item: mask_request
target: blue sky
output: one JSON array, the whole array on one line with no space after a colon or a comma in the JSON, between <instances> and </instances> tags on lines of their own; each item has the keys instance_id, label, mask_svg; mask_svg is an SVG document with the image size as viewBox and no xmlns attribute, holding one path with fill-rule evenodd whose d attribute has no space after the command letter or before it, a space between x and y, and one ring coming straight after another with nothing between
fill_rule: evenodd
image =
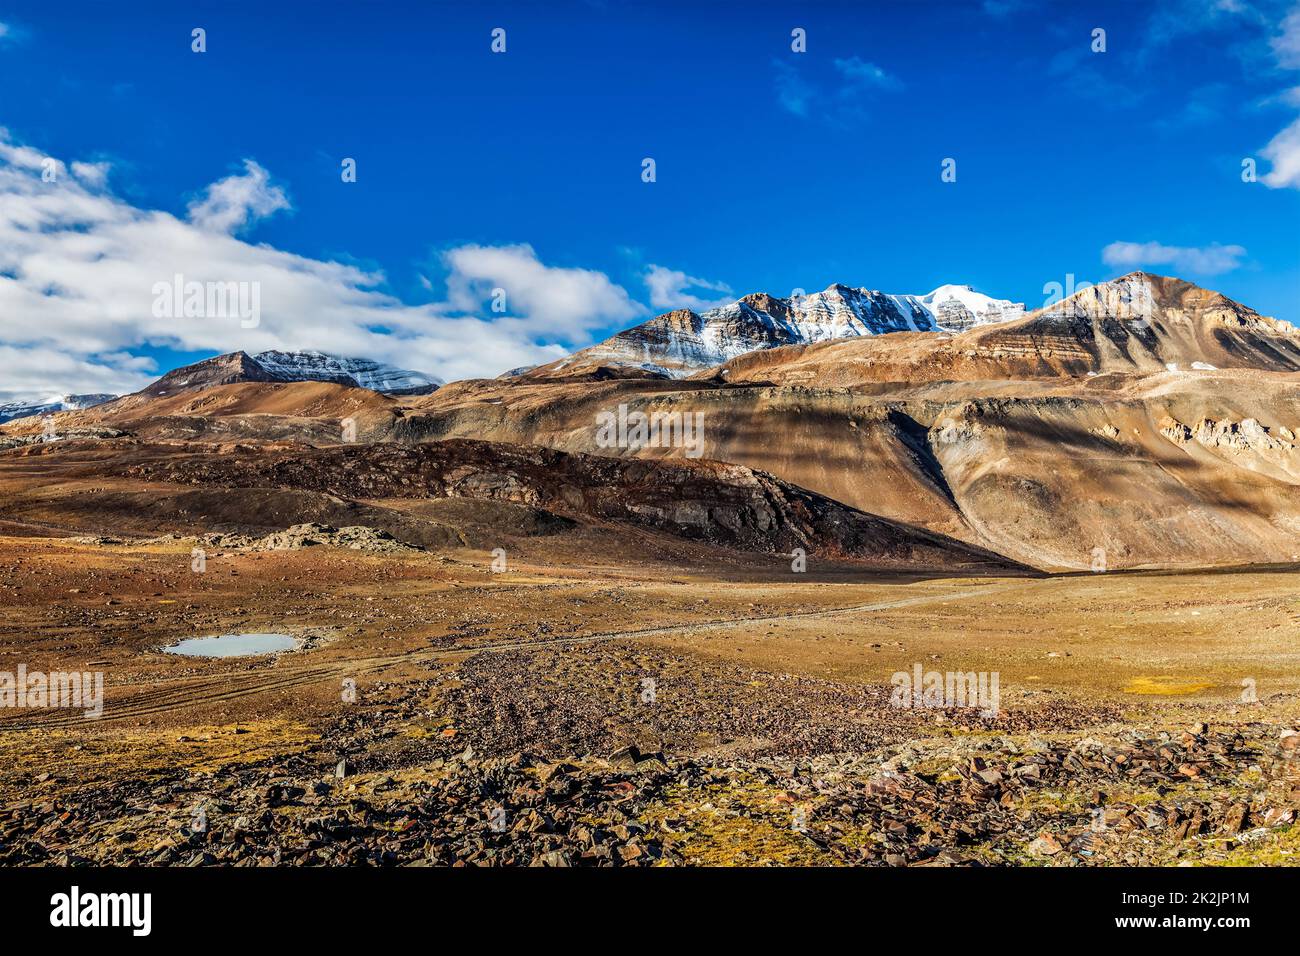
<instances>
[{"instance_id":1,"label":"blue sky","mask_svg":"<svg viewBox=\"0 0 1300 956\"><path fill-rule=\"evenodd\" d=\"M0 350L27 356L28 375L8 392L129 388L180 362L241 346L358 348L448 377L490 373L586 344L674 305L843 283L917 294L952 281L1038 307L1046 283L1106 279L1140 267L1214 287L1258 310L1300 325L1300 9L1288 0L1170 0L1160 3L963 2L674 4L342 3L7 3L0 7L0 109L14 168L18 149L103 170L65 178L107 206L84 222L74 207L39 228L106 239L47 321L29 311L69 290L4 296L45 251L32 244L7 262L0 228ZM203 225L235 271L211 277L264 280L261 328L170 326L109 309L93 322L75 313L123 292L104 260L134 255L164 279L173 275L166 249L189 245L169 231ZM297 269L296 258L331 276L301 295L270 280L266 268ZM192 275L206 256L198 242L176 269ZM491 312L491 288L513 290L505 315ZM201 222L214 201L236 210L229 220ZM357 160L357 182L341 182L342 158ZM506 29L506 53L492 54L490 32ZM807 53L791 51L793 28L807 30ZM193 28L206 29L207 52L191 51ZM943 159L956 159L956 182L941 181ZM1256 161L1258 182L1241 181L1245 158ZM656 182L642 182L643 158L655 160ZM1092 53L1094 28L1105 29L1105 53ZM114 223L132 219L129 243Z\"/></svg>"}]
</instances>

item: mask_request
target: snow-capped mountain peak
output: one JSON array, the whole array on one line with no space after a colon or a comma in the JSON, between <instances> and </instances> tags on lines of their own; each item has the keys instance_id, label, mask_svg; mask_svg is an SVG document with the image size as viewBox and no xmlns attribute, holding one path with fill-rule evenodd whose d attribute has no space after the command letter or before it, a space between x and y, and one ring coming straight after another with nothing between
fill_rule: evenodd
<instances>
[{"instance_id":1,"label":"snow-capped mountain peak","mask_svg":"<svg viewBox=\"0 0 1300 956\"><path fill-rule=\"evenodd\" d=\"M895 294L834 284L819 292L780 298L760 293L699 313L684 309L666 313L549 366L542 366L540 374L595 365L630 366L673 377L685 376L755 350L893 332L958 332L979 325L1021 318L1026 314L1023 304L992 298L967 285L945 284L924 295Z\"/></svg>"},{"instance_id":2,"label":"snow-capped mountain peak","mask_svg":"<svg viewBox=\"0 0 1300 956\"><path fill-rule=\"evenodd\" d=\"M141 391L142 395L161 396L230 384L258 383L326 382L351 387L361 387L388 394L401 395L428 394L441 384L435 377L418 372L397 368L368 359L344 358L313 350L291 351L270 350L251 356L242 351L223 354L186 366L173 369Z\"/></svg>"},{"instance_id":3,"label":"snow-capped mountain peak","mask_svg":"<svg viewBox=\"0 0 1300 956\"><path fill-rule=\"evenodd\" d=\"M997 299L977 291L971 285L944 284L922 297L905 297L930 314L935 328L944 331L954 332L963 331L974 326L1023 318L1025 314L1024 304Z\"/></svg>"},{"instance_id":4,"label":"snow-capped mountain peak","mask_svg":"<svg viewBox=\"0 0 1300 956\"><path fill-rule=\"evenodd\" d=\"M963 284L946 284L940 286L919 299L928 304L952 298L956 298L964 302L974 299L978 301L994 301L988 296L976 292L972 286Z\"/></svg>"},{"instance_id":5,"label":"snow-capped mountain peak","mask_svg":"<svg viewBox=\"0 0 1300 956\"><path fill-rule=\"evenodd\" d=\"M283 381L326 381L357 386L388 394L419 394L432 391L442 382L436 377L415 371L398 368L368 359L338 357L314 350L285 351L269 350L251 356L263 369Z\"/></svg>"}]
</instances>

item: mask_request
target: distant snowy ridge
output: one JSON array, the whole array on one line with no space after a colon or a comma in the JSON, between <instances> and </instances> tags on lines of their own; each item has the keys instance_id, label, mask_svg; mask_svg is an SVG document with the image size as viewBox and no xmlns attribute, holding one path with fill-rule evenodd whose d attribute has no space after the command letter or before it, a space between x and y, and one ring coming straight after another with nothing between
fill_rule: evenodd
<instances>
[{"instance_id":1,"label":"distant snowy ridge","mask_svg":"<svg viewBox=\"0 0 1300 956\"><path fill-rule=\"evenodd\" d=\"M171 370L137 394L149 396L164 396L224 385L246 383L291 383L316 381L369 389L386 394L405 395L427 394L440 386L438 379L423 373L396 368L368 359L344 358L309 350L291 352L272 350L252 356L242 351L227 353Z\"/></svg>"},{"instance_id":2,"label":"distant snowy ridge","mask_svg":"<svg viewBox=\"0 0 1300 956\"><path fill-rule=\"evenodd\" d=\"M16 419L34 415L41 415L56 412L84 409L113 400L119 396L111 394L83 394L58 396L43 400L29 400L0 404L0 424Z\"/></svg>"},{"instance_id":3,"label":"distant snowy ridge","mask_svg":"<svg viewBox=\"0 0 1300 956\"><path fill-rule=\"evenodd\" d=\"M678 378L759 349L905 331L955 333L975 326L1024 318L1024 304L992 298L966 285L945 284L924 295L892 294L835 284L821 292L781 298L759 293L701 313L683 310L666 313L545 368L559 370L575 364L605 364L631 366Z\"/></svg>"},{"instance_id":4,"label":"distant snowy ridge","mask_svg":"<svg viewBox=\"0 0 1300 956\"><path fill-rule=\"evenodd\" d=\"M321 381L356 386L388 394L420 394L430 392L443 383L440 379L420 372L398 368L368 359L338 357L312 350L288 351L269 350L251 356L257 364L277 378L284 381Z\"/></svg>"}]
</instances>

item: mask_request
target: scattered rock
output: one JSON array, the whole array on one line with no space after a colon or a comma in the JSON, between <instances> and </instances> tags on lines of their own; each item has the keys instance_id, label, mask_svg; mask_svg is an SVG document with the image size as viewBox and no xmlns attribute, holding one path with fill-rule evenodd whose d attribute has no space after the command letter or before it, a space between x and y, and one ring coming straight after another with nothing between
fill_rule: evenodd
<instances>
[{"instance_id":1,"label":"scattered rock","mask_svg":"<svg viewBox=\"0 0 1300 956\"><path fill-rule=\"evenodd\" d=\"M1056 837L1049 833L1043 833L1030 843L1028 847L1030 852L1041 856L1053 856L1062 852L1064 848Z\"/></svg>"}]
</instances>

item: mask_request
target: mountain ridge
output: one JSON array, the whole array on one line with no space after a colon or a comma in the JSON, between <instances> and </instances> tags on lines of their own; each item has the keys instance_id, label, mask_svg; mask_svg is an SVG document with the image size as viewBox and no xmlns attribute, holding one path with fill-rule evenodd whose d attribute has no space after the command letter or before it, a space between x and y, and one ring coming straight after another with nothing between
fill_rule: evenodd
<instances>
[{"instance_id":1,"label":"mountain ridge","mask_svg":"<svg viewBox=\"0 0 1300 956\"><path fill-rule=\"evenodd\" d=\"M1014 320L1026 314L1023 303L991 298L968 285L944 284L924 295L892 294L835 283L818 293L797 292L785 298L762 292L749 294L731 303L700 312L687 309L671 310L565 358L520 373L533 378L588 372L599 367L631 367L659 377L680 378L757 350L906 331L954 333L990 323Z\"/></svg>"},{"instance_id":2,"label":"mountain ridge","mask_svg":"<svg viewBox=\"0 0 1300 956\"><path fill-rule=\"evenodd\" d=\"M415 445L464 438L653 463L687 456L684 445L669 443L607 445L596 426L609 414L688 415L702 422L700 458L756 469L866 513L927 529L1043 569L1087 569L1099 548L1110 567L1208 566L1300 560L1300 332L1213 291L1170 277L1134 272L1012 321L982 324L958 333L912 332L859 336L756 350L687 378L667 378L629 367L597 367L589 374L464 380L423 396L395 397L333 383L236 382L157 395L137 394L94 409L57 415L59 435L106 429L128 433L133 441L196 442L209 447L267 447L288 441L319 447L353 444ZM234 352L211 365L214 378L266 370ZM30 419L9 434L38 436L41 422ZM779 304L756 297L750 307L776 311Z\"/></svg>"},{"instance_id":3,"label":"mountain ridge","mask_svg":"<svg viewBox=\"0 0 1300 956\"><path fill-rule=\"evenodd\" d=\"M440 382L422 373L397 368L367 359L343 358L312 350L290 352L271 350L251 355L240 349L171 370L136 394L158 397L220 385L248 382L283 383L316 381L363 388L389 395L426 395L439 387Z\"/></svg>"},{"instance_id":4,"label":"mountain ridge","mask_svg":"<svg viewBox=\"0 0 1300 956\"><path fill-rule=\"evenodd\" d=\"M814 381L824 385L847 386L869 382L927 380L978 381L1094 376L1114 372L1211 372L1223 367L1278 372L1300 372L1300 331L1288 323L1262 315L1216 291L1204 289L1184 280L1139 271L1087 288L1016 320L981 325L948 337L904 335L864 340L847 338L749 353L693 377L715 376L729 383L762 381L788 385Z\"/></svg>"},{"instance_id":5,"label":"mountain ridge","mask_svg":"<svg viewBox=\"0 0 1300 956\"><path fill-rule=\"evenodd\" d=\"M109 393L71 394L46 400L14 401L0 404L0 424L32 415L41 415L55 412L84 410L113 400L119 396Z\"/></svg>"}]
</instances>

